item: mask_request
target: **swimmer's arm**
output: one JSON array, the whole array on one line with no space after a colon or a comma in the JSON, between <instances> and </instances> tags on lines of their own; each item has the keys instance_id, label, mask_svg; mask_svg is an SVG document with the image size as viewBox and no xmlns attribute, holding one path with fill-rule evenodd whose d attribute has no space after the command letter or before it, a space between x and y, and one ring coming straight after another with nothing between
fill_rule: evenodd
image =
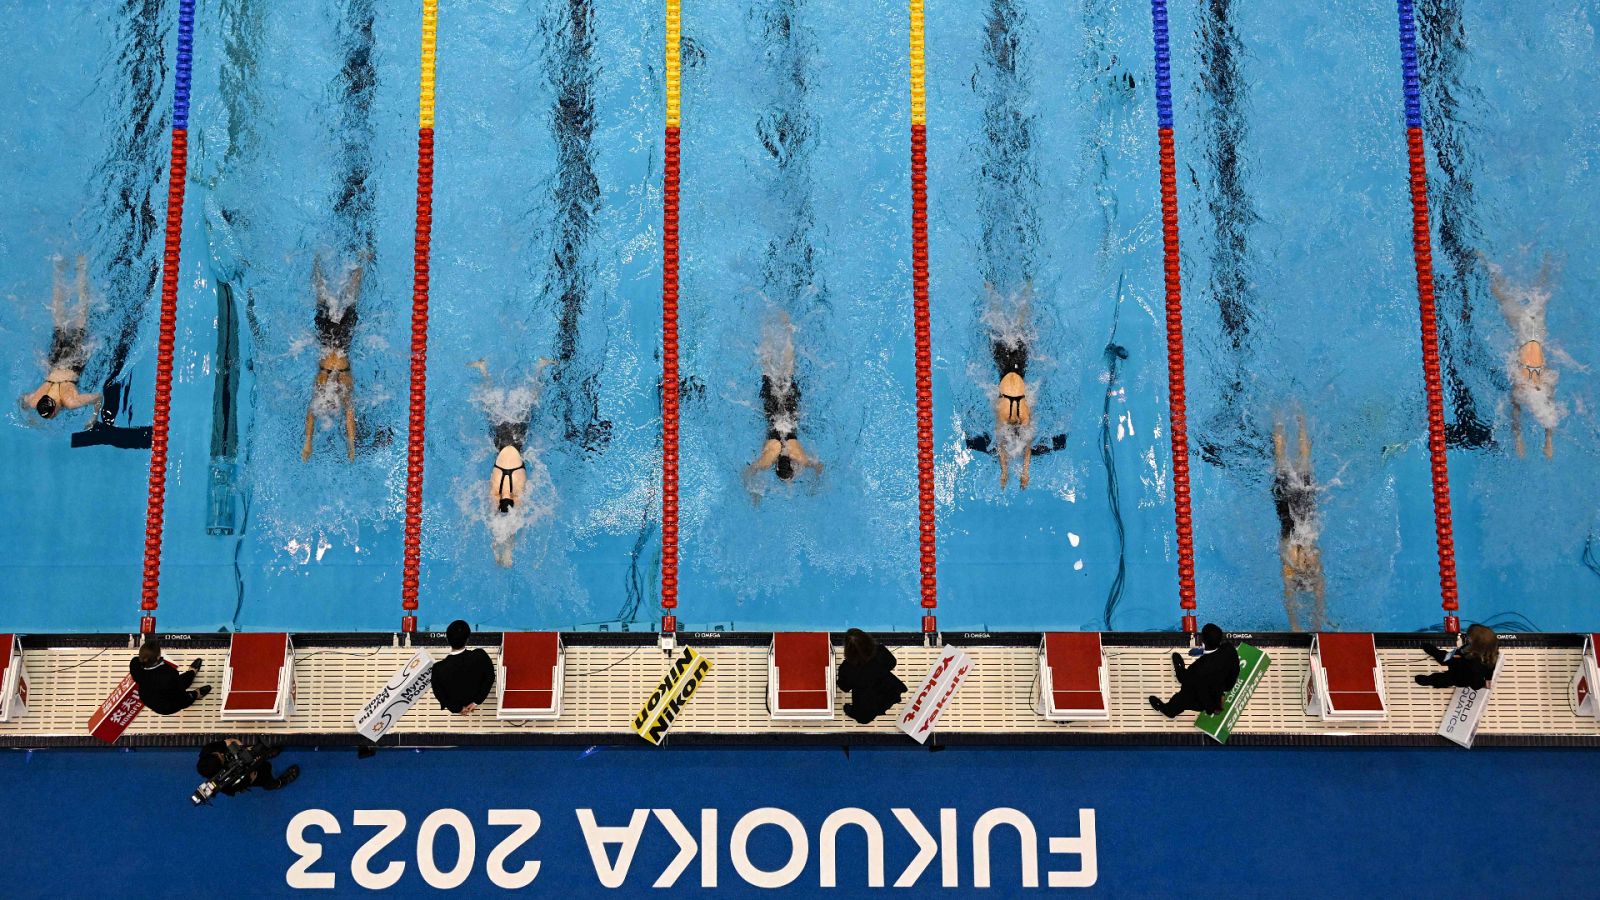
<instances>
[{"instance_id":1,"label":"swimmer's arm","mask_svg":"<svg viewBox=\"0 0 1600 900\"><path fill-rule=\"evenodd\" d=\"M308 461L312 453L312 442L314 430L315 406L316 393L326 384L327 376L320 371L315 380L312 400L308 402L305 424L305 436L302 457L302 461Z\"/></svg>"},{"instance_id":2,"label":"swimmer's arm","mask_svg":"<svg viewBox=\"0 0 1600 900\"><path fill-rule=\"evenodd\" d=\"M764 446L762 451L756 460L749 465L748 470L752 472L772 467L781 453L781 443L775 440L768 440Z\"/></svg>"},{"instance_id":3,"label":"swimmer's arm","mask_svg":"<svg viewBox=\"0 0 1600 900\"><path fill-rule=\"evenodd\" d=\"M1565 351L1559 348L1549 347L1548 352L1559 361L1565 365L1578 371L1587 373L1589 368L1579 363Z\"/></svg>"},{"instance_id":4,"label":"swimmer's arm","mask_svg":"<svg viewBox=\"0 0 1600 900\"><path fill-rule=\"evenodd\" d=\"M19 398L19 405L26 409L33 409L45 394L49 385L42 385L33 392L24 395Z\"/></svg>"},{"instance_id":5,"label":"swimmer's arm","mask_svg":"<svg viewBox=\"0 0 1600 900\"><path fill-rule=\"evenodd\" d=\"M76 409L95 404L99 402L102 397L98 394L86 394L74 392L72 396L64 398L61 405L66 409Z\"/></svg>"},{"instance_id":6,"label":"swimmer's arm","mask_svg":"<svg viewBox=\"0 0 1600 900\"><path fill-rule=\"evenodd\" d=\"M1022 456L1022 468L1019 479L1019 484L1020 488L1025 489L1028 487L1030 479L1030 471L1031 457L1033 452L1031 440L1024 445Z\"/></svg>"}]
</instances>

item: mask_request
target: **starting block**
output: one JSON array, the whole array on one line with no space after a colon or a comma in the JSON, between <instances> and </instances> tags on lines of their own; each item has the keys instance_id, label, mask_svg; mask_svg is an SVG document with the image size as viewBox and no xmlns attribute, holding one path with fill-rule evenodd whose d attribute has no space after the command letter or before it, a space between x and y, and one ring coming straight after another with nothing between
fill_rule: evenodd
<instances>
[{"instance_id":1,"label":"starting block","mask_svg":"<svg viewBox=\"0 0 1600 900\"><path fill-rule=\"evenodd\" d=\"M13 634L0 634L0 722L14 721L26 715L30 685L19 638Z\"/></svg>"},{"instance_id":2,"label":"starting block","mask_svg":"<svg viewBox=\"0 0 1600 900\"><path fill-rule=\"evenodd\" d=\"M1313 638L1309 671L1305 684L1305 710L1308 715L1316 715L1325 721L1352 722L1383 721L1388 716L1382 668L1377 656L1373 635L1369 633L1318 633Z\"/></svg>"},{"instance_id":3,"label":"starting block","mask_svg":"<svg viewBox=\"0 0 1600 900\"><path fill-rule=\"evenodd\" d=\"M283 633L241 634L233 635L223 678L221 719L233 721L285 721L293 714L296 697L296 683L294 675L294 651L289 635Z\"/></svg>"},{"instance_id":4,"label":"starting block","mask_svg":"<svg viewBox=\"0 0 1600 900\"><path fill-rule=\"evenodd\" d=\"M1583 652L1577 669L1571 681L1570 698L1574 713L1581 716L1590 716L1600 720L1600 698L1596 698L1596 692L1600 690L1600 633L1593 633L1585 637Z\"/></svg>"},{"instance_id":5,"label":"starting block","mask_svg":"<svg viewBox=\"0 0 1600 900\"><path fill-rule=\"evenodd\" d=\"M769 649L767 703L770 717L774 719L805 720L826 720L834 718L834 700L833 655L829 634L824 632L775 633Z\"/></svg>"},{"instance_id":6,"label":"starting block","mask_svg":"<svg viewBox=\"0 0 1600 900\"><path fill-rule=\"evenodd\" d=\"M1110 721L1109 674L1100 634L1096 632L1058 632L1045 634L1041 642L1035 686L1037 693L1035 710L1049 721Z\"/></svg>"},{"instance_id":7,"label":"starting block","mask_svg":"<svg viewBox=\"0 0 1600 900\"><path fill-rule=\"evenodd\" d=\"M504 720L552 720L560 717L562 708L564 672L564 649L558 632L507 632L503 635L500 662L503 676L499 679L499 688L497 718Z\"/></svg>"}]
</instances>

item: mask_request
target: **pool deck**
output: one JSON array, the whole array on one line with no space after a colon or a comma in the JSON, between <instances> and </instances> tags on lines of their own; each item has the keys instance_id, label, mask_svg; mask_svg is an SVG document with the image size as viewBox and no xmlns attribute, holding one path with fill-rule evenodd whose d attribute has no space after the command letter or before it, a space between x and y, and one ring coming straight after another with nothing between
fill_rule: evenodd
<instances>
[{"instance_id":1,"label":"pool deck","mask_svg":"<svg viewBox=\"0 0 1600 900\"><path fill-rule=\"evenodd\" d=\"M1110 674L1111 713L1109 722L1053 723L1033 709L1039 637L1018 632L1006 635L944 635L971 655L976 667L939 721L932 744L1036 744L1211 745L1186 715L1170 722L1147 707L1146 696L1174 691L1168 654L1188 647L1180 634L1106 634L1104 639ZM548 723L497 720L494 695L475 715L451 716L428 697L410 710L381 742L385 746L646 744L628 729L630 720L671 663L651 634L567 634L563 715ZM368 743L353 732L353 715L416 650L394 635L295 635L298 708L286 722L222 722L216 691L187 712L169 718L143 712L118 742L119 746L187 746L216 735L260 734L278 742L311 745ZM1385 722L1328 723L1304 713L1303 688L1310 660L1309 635L1249 635L1242 638L1270 653L1271 665L1233 731L1230 745L1362 745L1454 747L1436 734L1452 692L1417 687L1411 676L1438 669L1419 649L1427 635L1379 635L1389 713ZM714 662L715 668L682 712L667 738L669 744L913 744L887 716L863 727L838 713L831 721L773 721L766 709L768 634L718 632L680 635L680 646L693 646ZM1477 746L1600 746L1600 721L1573 713L1568 687L1581 658L1581 636L1541 634L1504 636L1503 667L1478 734ZM103 746L86 732L91 714L128 669L134 635L43 636L24 639L33 694L25 717L0 725L0 747ZM226 635L166 640L169 659L205 659L201 682L219 687L227 653ZM898 673L910 684L927 672L938 651L921 645L916 634L886 638L900 661ZM497 658L498 636L476 637ZM436 635L415 638L442 657Z\"/></svg>"}]
</instances>

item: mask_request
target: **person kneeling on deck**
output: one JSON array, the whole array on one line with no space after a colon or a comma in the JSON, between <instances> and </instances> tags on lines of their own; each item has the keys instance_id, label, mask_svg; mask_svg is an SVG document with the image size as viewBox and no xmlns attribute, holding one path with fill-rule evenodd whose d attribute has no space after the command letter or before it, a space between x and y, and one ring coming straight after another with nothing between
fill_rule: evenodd
<instances>
[{"instance_id":1,"label":"person kneeling on deck","mask_svg":"<svg viewBox=\"0 0 1600 900\"><path fill-rule=\"evenodd\" d=\"M466 650L466 643L471 633L470 626L465 621L455 620L447 627L446 635L452 650L446 658L434 664L432 671L432 689L442 708L457 714L474 712L488 696L495 683L495 666L486 651L481 648Z\"/></svg>"},{"instance_id":2,"label":"person kneeling on deck","mask_svg":"<svg viewBox=\"0 0 1600 900\"><path fill-rule=\"evenodd\" d=\"M908 688L893 672L897 662L893 654L860 629L851 628L847 632L844 657L837 674L838 689L852 692L852 702L844 704L843 710L846 715L861 724L868 724L900 701Z\"/></svg>"},{"instance_id":3,"label":"person kneeling on deck","mask_svg":"<svg viewBox=\"0 0 1600 900\"><path fill-rule=\"evenodd\" d=\"M171 715L182 711L210 693L211 689L209 685L194 689L190 688L202 664L202 659L195 659L188 668L180 673L176 666L164 660L159 639L152 635L143 644L138 654L130 663L130 673L138 687L141 699L145 707L160 715Z\"/></svg>"},{"instance_id":4,"label":"person kneeling on deck","mask_svg":"<svg viewBox=\"0 0 1600 900\"><path fill-rule=\"evenodd\" d=\"M1498 660L1498 642L1496 633L1486 625L1474 624L1466 632L1466 643L1458 649L1448 653L1432 645L1423 645L1424 652L1446 667L1446 671L1413 676L1418 685L1436 688L1466 688L1476 690L1484 688L1492 677Z\"/></svg>"},{"instance_id":5,"label":"person kneeling on deck","mask_svg":"<svg viewBox=\"0 0 1600 900\"><path fill-rule=\"evenodd\" d=\"M1221 711L1224 697L1237 681L1240 673L1241 663L1236 649L1217 625L1208 622L1201 631L1203 653L1193 664L1186 667L1180 653L1174 652L1172 658L1175 676L1182 687L1169 701L1163 702L1155 695L1149 696L1148 701L1152 707L1170 719L1185 711L1216 713Z\"/></svg>"}]
</instances>

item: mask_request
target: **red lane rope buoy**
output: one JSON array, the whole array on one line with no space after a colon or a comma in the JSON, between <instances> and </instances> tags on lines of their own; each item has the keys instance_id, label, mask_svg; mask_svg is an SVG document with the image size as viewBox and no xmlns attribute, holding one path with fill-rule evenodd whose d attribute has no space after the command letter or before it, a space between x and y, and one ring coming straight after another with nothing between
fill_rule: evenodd
<instances>
[{"instance_id":1,"label":"red lane rope buoy","mask_svg":"<svg viewBox=\"0 0 1600 900\"><path fill-rule=\"evenodd\" d=\"M419 605L421 529L425 448L426 386L434 145L434 108L437 8L437 0L423 0L416 209L415 222L412 330L408 419L408 441L402 581L402 632L415 632Z\"/></svg>"},{"instance_id":2,"label":"red lane rope buoy","mask_svg":"<svg viewBox=\"0 0 1600 900\"><path fill-rule=\"evenodd\" d=\"M930 636L937 632L937 582L936 511L934 485L934 442L931 373L931 328L929 298L929 244L927 214L927 161L926 138L925 40L922 0L910 0L911 181L912 201L912 239L918 486L919 564L923 634Z\"/></svg>"},{"instance_id":3,"label":"red lane rope buoy","mask_svg":"<svg viewBox=\"0 0 1600 900\"><path fill-rule=\"evenodd\" d=\"M1441 598L1446 633L1459 633L1459 602L1456 575L1443 396L1431 246L1431 237L1424 137L1422 129L1419 71L1413 0L1398 0L1398 7L1406 115L1410 197L1412 208L1412 238L1417 282L1428 427L1428 438Z\"/></svg>"},{"instance_id":4,"label":"red lane rope buoy","mask_svg":"<svg viewBox=\"0 0 1600 900\"><path fill-rule=\"evenodd\" d=\"M1151 0L1155 51L1164 278L1169 377L1169 424L1180 601L1183 631L1191 634L1197 632L1195 574L1188 443L1187 436L1185 364L1183 331L1178 210L1170 71L1170 49L1166 0Z\"/></svg>"},{"instance_id":5,"label":"red lane rope buoy","mask_svg":"<svg viewBox=\"0 0 1600 900\"><path fill-rule=\"evenodd\" d=\"M168 455L172 376L175 346L177 294L180 269L183 213L185 197L187 152L187 121L189 110L192 64L194 0L180 0L175 75L173 126L169 163L168 203L165 230L155 386L153 394L153 410L144 561L142 585L140 633L154 633L159 594L164 524L164 504Z\"/></svg>"},{"instance_id":6,"label":"red lane rope buoy","mask_svg":"<svg viewBox=\"0 0 1600 900\"><path fill-rule=\"evenodd\" d=\"M678 605L679 423L679 358L678 337L679 263L680 114L681 86L681 0L666 0L665 69L665 135L663 195L662 355L662 486L661 633L672 635L677 627L676 609Z\"/></svg>"}]
</instances>

